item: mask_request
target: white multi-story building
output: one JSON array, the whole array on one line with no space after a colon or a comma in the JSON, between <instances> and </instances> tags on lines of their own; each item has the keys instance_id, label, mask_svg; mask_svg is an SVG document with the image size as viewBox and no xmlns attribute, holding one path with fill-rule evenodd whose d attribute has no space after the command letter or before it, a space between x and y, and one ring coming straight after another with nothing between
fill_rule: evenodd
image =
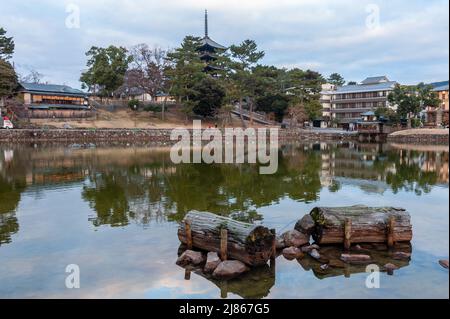
<instances>
[{"instance_id":1,"label":"white multi-story building","mask_svg":"<svg viewBox=\"0 0 450 319\"><path fill-rule=\"evenodd\" d=\"M324 115L329 113L332 122L337 124L342 127L347 127L351 124L361 120L362 114L371 111L375 111L378 107L396 108L388 103L388 95L396 86L398 82L391 81L385 76L379 76L377 77L370 77L361 82L360 84L338 87L333 90L324 90L322 97L322 101ZM331 105L328 111L328 108Z\"/></svg>"}]
</instances>

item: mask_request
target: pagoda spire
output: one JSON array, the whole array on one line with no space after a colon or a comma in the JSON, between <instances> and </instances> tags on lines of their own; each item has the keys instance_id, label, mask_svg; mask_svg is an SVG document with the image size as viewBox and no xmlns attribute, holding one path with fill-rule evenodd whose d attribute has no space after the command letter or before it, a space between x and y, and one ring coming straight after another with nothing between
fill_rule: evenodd
<instances>
[{"instance_id":1,"label":"pagoda spire","mask_svg":"<svg viewBox=\"0 0 450 319\"><path fill-rule=\"evenodd\" d=\"M205 10L205 37L208 37L208 13L206 9Z\"/></svg>"}]
</instances>

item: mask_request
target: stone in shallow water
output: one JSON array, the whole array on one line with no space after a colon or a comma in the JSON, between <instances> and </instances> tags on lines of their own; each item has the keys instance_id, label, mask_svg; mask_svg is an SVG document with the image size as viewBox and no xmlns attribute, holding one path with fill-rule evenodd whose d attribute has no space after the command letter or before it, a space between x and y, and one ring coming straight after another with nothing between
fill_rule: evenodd
<instances>
[{"instance_id":1,"label":"stone in shallow water","mask_svg":"<svg viewBox=\"0 0 450 319\"><path fill-rule=\"evenodd\" d=\"M245 264L239 261L235 260L228 260L221 262L214 271L213 274L214 277L220 279L231 279L238 276L243 273L248 271L249 269Z\"/></svg>"},{"instance_id":2,"label":"stone in shallow water","mask_svg":"<svg viewBox=\"0 0 450 319\"><path fill-rule=\"evenodd\" d=\"M397 270L398 268L397 266L391 263L388 263L384 265L384 269L386 270L389 275L393 275L394 270Z\"/></svg>"},{"instance_id":3,"label":"stone in shallow water","mask_svg":"<svg viewBox=\"0 0 450 319\"><path fill-rule=\"evenodd\" d=\"M411 255L410 253L400 252L395 252L393 255L393 259L400 260L405 260L410 259Z\"/></svg>"},{"instance_id":4,"label":"stone in shallow water","mask_svg":"<svg viewBox=\"0 0 450 319\"><path fill-rule=\"evenodd\" d=\"M217 253L215 252L209 252L207 256L207 259L204 270L207 273L212 273L217 267L221 262L221 261Z\"/></svg>"},{"instance_id":5,"label":"stone in shallow water","mask_svg":"<svg viewBox=\"0 0 450 319\"><path fill-rule=\"evenodd\" d=\"M302 252L299 248L295 247L290 247L283 249L282 253L285 258L289 260L297 259L298 258L303 257L303 253Z\"/></svg>"},{"instance_id":6,"label":"stone in shallow water","mask_svg":"<svg viewBox=\"0 0 450 319\"><path fill-rule=\"evenodd\" d=\"M329 267L338 268L345 268L345 263L340 260L336 259L331 259L328 264Z\"/></svg>"},{"instance_id":7,"label":"stone in shallow water","mask_svg":"<svg viewBox=\"0 0 450 319\"><path fill-rule=\"evenodd\" d=\"M302 252L307 253L311 252L314 249L318 250L321 248L316 244L312 244L314 245L308 245L304 246L301 248Z\"/></svg>"},{"instance_id":8,"label":"stone in shallow water","mask_svg":"<svg viewBox=\"0 0 450 319\"><path fill-rule=\"evenodd\" d=\"M191 250L186 250L177 260L176 264L181 266L194 265L198 265L202 264L205 260L205 259L202 253Z\"/></svg>"},{"instance_id":9,"label":"stone in shallow water","mask_svg":"<svg viewBox=\"0 0 450 319\"><path fill-rule=\"evenodd\" d=\"M443 267L447 269L449 268L449 261L447 260L439 260L439 264Z\"/></svg>"},{"instance_id":10,"label":"stone in shallow water","mask_svg":"<svg viewBox=\"0 0 450 319\"><path fill-rule=\"evenodd\" d=\"M289 247L293 246L294 247L299 247L309 243L309 235L304 234L296 230L292 230L285 232L282 236L282 237L286 246Z\"/></svg>"},{"instance_id":11,"label":"stone in shallow water","mask_svg":"<svg viewBox=\"0 0 450 319\"><path fill-rule=\"evenodd\" d=\"M309 253L309 254L312 258L317 259L317 260L321 258L321 256L319 252L315 249L312 249Z\"/></svg>"}]
</instances>

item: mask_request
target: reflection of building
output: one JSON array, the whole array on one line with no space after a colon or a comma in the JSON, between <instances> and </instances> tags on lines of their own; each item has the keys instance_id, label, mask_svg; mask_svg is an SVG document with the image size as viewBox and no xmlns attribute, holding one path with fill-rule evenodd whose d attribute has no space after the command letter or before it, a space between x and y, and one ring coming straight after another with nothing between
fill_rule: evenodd
<instances>
[{"instance_id":1,"label":"reflection of building","mask_svg":"<svg viewBox=\"0 0 450 319\"><path fill-rule=\"evenodd\" d=\"M449 125L449 85L447 80L446 82L442 82L433 84L430 85L434 86L433 91L437 93L441 104L437 108L433 107L427 107L426 111L427 113L427 125L434 126L438 126L442 124Z\"/></svg>"},{"instance_id":2,"label":"reflection of building","mask_svg":"<svg viewBox=\"0 0 450 319\"><path fill-rule=\"evenodd\" d=\"M373 111L380 107L385 107L392 108L388 101L388 94L394 89L397 82L391 81L385 76L381 76L377 77L370 77L364 80L361 84L355 85L348 85L336 88L335 90L325 93L324 98L331 93L331 107L330 112L332 121L337 123L340 126L347 127L351 123L355 123L361 118L361 114L369 111Z\"/></svg>"},{"instance_id":3,"label":"reflection of building","mask_svg":"<svg viewBox=\"0 0 450 319\"><path fill-rule=\"evenodd\" d=\"M65 85L40 84L28 83L20 83L19 97L22 99L26 109L30 118L84 118L92 115L88 101L88 97L86 93Z\"/></svg>"},{"instance_id":4,"label":"reflection of building","mask_svg":"<svg viewBox=\"0 0 450 319\"><path fill-rule=\"evenodd\" d=\"M322 116L321 127L325 128L329 126L330 125L331 117L331 101L333 92L336 88L336 86L332 84L322 84L322 89L321 93L320 102L322 105Z\"/></svg>"}]
</instances>

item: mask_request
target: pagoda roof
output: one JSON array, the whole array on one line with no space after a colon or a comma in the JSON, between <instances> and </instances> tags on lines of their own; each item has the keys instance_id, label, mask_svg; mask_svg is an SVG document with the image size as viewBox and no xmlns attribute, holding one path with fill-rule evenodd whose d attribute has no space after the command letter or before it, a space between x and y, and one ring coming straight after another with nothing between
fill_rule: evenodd
<instances>
[{"instance_id":1,"label":"pagoda roof","mask_svg":"<svg viewBox=\"0 0 450 319\"><path fill-rule=\"evenodd\" d=\"M203 48L210 47L215 49L226 50L227 48L219 44L210 38L208 37L210 36L205 36L202 40L201 38L200 45L201 43L200 49Z\"/></svg>"}]
</instances>

